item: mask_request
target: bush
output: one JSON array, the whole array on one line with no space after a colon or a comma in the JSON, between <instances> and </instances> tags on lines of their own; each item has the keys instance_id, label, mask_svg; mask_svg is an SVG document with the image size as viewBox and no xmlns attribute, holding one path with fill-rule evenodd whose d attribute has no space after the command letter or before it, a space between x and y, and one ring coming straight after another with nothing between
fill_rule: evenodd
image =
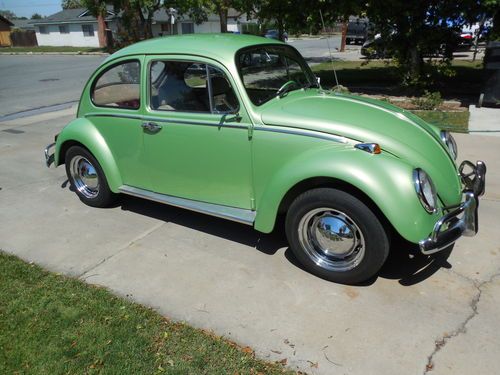
<instances>
[{"instance_id":1,"label":"bush","mask_svg":"<svg viewBox=\"0 0 500 375\"><path fill-rule=\"evenodd\" d=\"M425 110L434 110L440 106L444 101L441 96L440 92L430 92L425 90L424 94L420 97L413 99L412 102L418 109Z\"/></svg>"}]
</instances>

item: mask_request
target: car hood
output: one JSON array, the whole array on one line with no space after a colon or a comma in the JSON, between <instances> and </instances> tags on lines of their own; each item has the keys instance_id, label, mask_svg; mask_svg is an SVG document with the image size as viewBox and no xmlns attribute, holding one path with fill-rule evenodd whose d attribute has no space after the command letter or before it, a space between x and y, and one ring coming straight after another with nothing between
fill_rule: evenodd
<instances>
[{"instance_id":1,"label":"car hood","mask_svg":"<svg viewBox=\"0 0 500 375\"><path fill-rule=\"evenodd\" d=\"M291 91L287 96L272 100L261 107L261 119L264 124L278 126L285 126L306 129L343 136L360 142L377 143L381 146L382 150L390 153L403 160L415 168L419 167L425 170L432 178L437 188L439 196L445 205L456 204L461 195L461 186L456 167L447 150L439 137L439 130L412 113L382 101L351 95L336 93L328 93L315 89Z\"/></svg>"}]
</instances>

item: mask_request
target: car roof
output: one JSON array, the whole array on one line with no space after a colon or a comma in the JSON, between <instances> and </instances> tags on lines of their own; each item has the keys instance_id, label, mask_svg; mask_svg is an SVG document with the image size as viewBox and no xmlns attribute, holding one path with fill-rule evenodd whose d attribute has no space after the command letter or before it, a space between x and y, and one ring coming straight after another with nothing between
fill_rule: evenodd
<instances>
[{"instance_id":1,"label":"car roof","mask_svg":"<svg viewBox=\"0 0 500 375\"><path fill-rule=\"evenodd\" d=\"M172 36L158 37L133 44L118 51L113 54L105 60L108 61L132 55L165 54L190 54L218 58L222 61L233 60L236 52L242 48L255 45L272 44L278 44L282 42L257 36L225 33L217 34L191 34L176 36Z\"/></svg>"}]
</instances>

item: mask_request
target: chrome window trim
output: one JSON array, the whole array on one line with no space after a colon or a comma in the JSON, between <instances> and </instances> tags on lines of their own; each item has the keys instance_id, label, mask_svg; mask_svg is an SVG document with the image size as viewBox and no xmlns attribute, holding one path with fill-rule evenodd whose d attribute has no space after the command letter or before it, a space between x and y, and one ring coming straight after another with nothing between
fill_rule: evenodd
<instances>
[{"instance_id":1,"label":"chrome window trim","mask_svg":"<svg viewBox=\"0 0 500 375\"><path fill-rule=\"evenodd\" d=\"M255 219L256 211L204 202L182 198L154 192L126 185L121 185L118 190L122 193L157 202L201 213L226 219L248 225L253 226Z\"/></svg>"}]
</instances>

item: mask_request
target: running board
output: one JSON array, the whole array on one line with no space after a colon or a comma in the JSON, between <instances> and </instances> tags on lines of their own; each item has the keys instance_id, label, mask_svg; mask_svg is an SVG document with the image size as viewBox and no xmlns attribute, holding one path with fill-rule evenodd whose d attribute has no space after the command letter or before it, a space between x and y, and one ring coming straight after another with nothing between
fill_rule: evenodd
<instances>
[{"instance_id":1,"label":"running board","mask_svg":"<svg viewBox=\"0 0 500 375\"><path fill-rule=\"evenodd\" d=\"M167 195L125 185L123 185L119 187L119 192L129 195L153 201L202 213L234 221L252 226L254 223L256 212L251 210L232 207L191 200L173 196Z\"/></svg>"}]
</instances>

